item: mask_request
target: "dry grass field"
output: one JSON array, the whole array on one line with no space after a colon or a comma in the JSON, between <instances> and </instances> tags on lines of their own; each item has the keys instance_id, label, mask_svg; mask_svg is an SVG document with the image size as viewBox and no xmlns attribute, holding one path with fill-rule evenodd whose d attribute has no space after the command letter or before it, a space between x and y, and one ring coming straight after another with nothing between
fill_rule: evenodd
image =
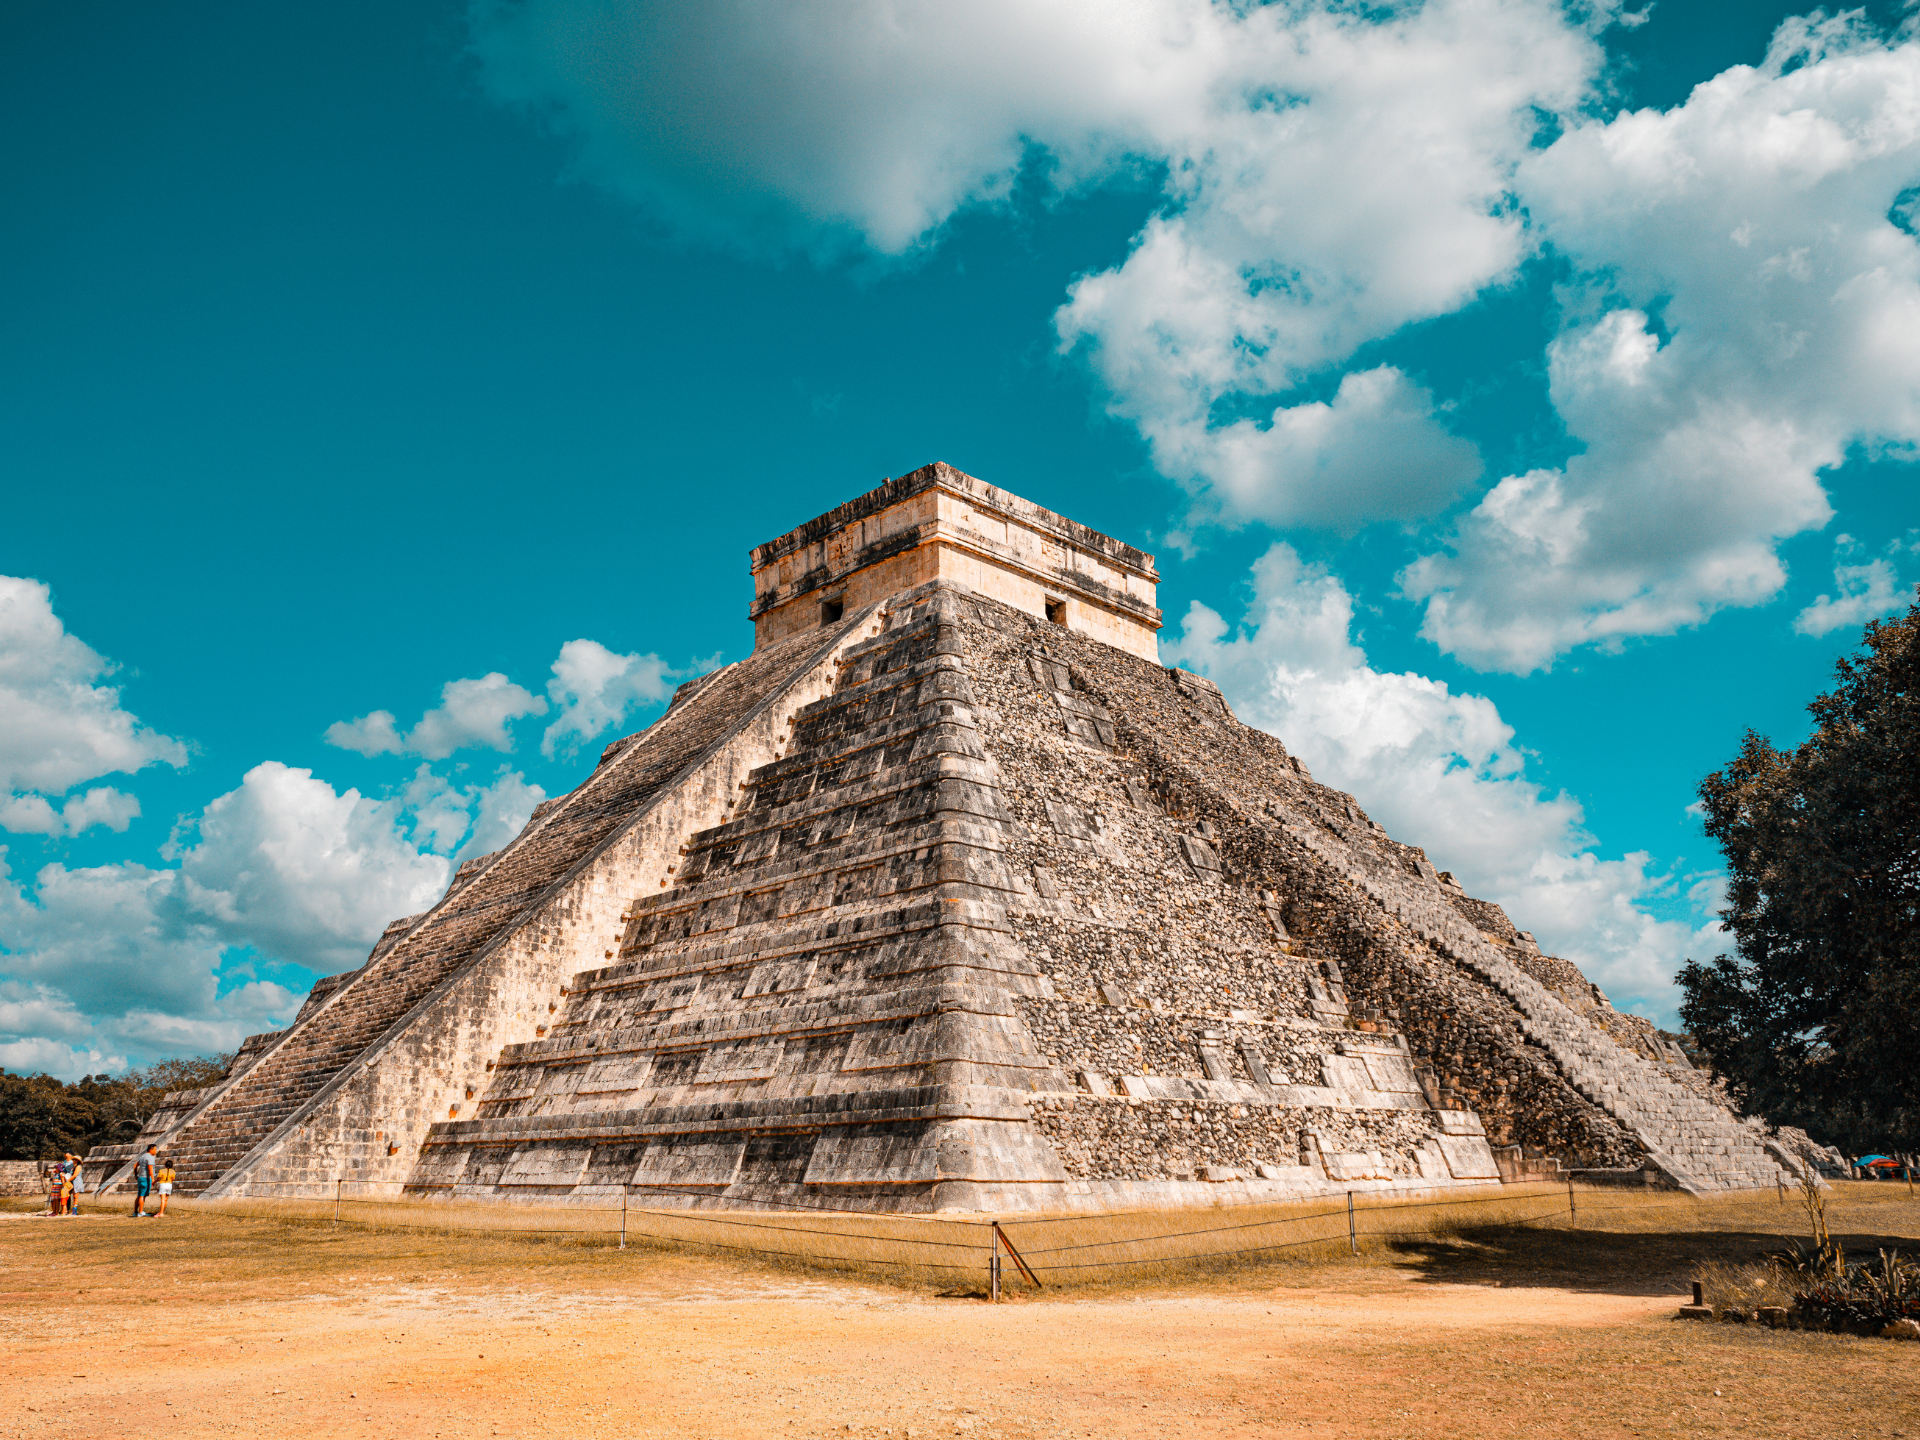
<instances>
[{"instance_id":1,"label":"dry grass field","mask_svg":"<svg viewBox=\"0 0 1920 1440\"><path fill-rule=\"evenodd\" d=\"M1600 1192L1578 1195L1579 1228L1566 1226L1564 1191L1465 1206L1359 1208L1351 1256L1345 1214L1323 1205L1018 1221L1006 1229L1046 1286L1037 1292L1007 1267L1005 1304L981 1300L990 1231L943 1222L824 1215L693 1217L630 1213L628 1249L615 1249L619 1214L415 1206L329 1206L179 1206L164 1220L134 1222L106 1205L71 1221L0 1215L0 1436L198 1435L676 1437L1576 1436L1920 1436L1920 1345L1673 1321L1690 1277L1734 1274L1803 1229L1798 1207L1770 1195L1711 1201ZM1828 1213L1851 1252L1920 1245L1920 1203L1894 1184L1843 1184Z\"/></svg>"}]
</instances>

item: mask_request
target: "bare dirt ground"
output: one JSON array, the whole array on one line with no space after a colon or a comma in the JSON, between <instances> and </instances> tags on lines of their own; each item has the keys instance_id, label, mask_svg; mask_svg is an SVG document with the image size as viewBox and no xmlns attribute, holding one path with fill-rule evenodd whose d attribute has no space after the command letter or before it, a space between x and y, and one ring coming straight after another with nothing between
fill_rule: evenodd
<instances>
[{"instance_id":1,"label":"bare dirt ground","mask_svg":"<svg viewBox=\"0 0 1920 1440\"><path fill-rule=\"evenodd\" d=\"M204 1214L138 1222L105 1212L62 1221L0 1215L0 1436L162 1435L696 1437L1378 1436L1920 1435L1920 1345L1674 1321L1692 1266L1750 1258L1794 1231L1792 1212L1748 1212L1689 1230L1495 1230L1360 1257L1189 1273L1156 1285L1017 1294L1003 1304L730 1260L522 1239L390 1233ZM1919 1244L1920 1205L1886 1187L1845 1187L1861 1194L1834 1207L1852 1251Z\"/></svg>"}]
</instances>

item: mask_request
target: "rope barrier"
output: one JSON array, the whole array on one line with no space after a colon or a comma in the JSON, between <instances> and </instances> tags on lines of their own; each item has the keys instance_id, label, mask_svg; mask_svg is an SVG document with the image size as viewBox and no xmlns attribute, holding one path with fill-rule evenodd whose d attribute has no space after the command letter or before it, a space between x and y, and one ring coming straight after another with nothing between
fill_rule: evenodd
<instances>
[{"instance_id":1,"label":"rope barrier","mask_svg":"<svg viewBox=\"0 0 1920 1440\"><path fill-rule=\"evenodd\" d=\"M1362 1199L1362 1207L1368 1209L1409 1208L1490 1203L1511 1203L1514 1199L1529 1198L1524 1194L1477 1195L1454 1198L1443 1197L1430 1200L1368 1204ZM1005 1223L1017 1223L1023 1225L1037 1225L1075 1222L1086 1217L1070 1213L1021 1219ZM1102 1218L1117 1219L1132 1215L1147 1215L1165 1213L1154 1209L1101 1212ZM1383 1192L1354 1192L1358 1195L1377 1194ZM1500 1182L1488 1181L1490 1186Z\"/></svg>"},{"instance_id":2,"label":"rope barrier","mask_svg":"<svg viewBox=\"0 0 1920 1440\"><path fill-rule=\"evenodd\" d=\"M1177 1232L1151 1237L1156 1240L1167 1240L1185 1238L1196 1235L1230 1233L1240 1230L1261 1228L1273 1225L1299 1223L1332 1215L1343 1215L1347 1212L1343 1209L1311 1213L1307 1215L1279 1217L1238 1225ZM1036 1248L1028 1247L1027 1254L1050 1254L1114 1244L1139 1243L1138 1239L1088 1242L1078 1245ZM1024 1221L1010 1221L1005 1223L1015 1225L1029 1223ZM1115 1218L1103 1215L1096 1218L1105 1219Z\"/></svg>"},{"instance_id":3,"label":"rope barrier","mask_svg":"<svg viewBox=\"0 0 1920 1440\"><path fill-rule=\"evenodd\" d=\"M682 1213L646 1209L629 1212L669 1220L680 1220L697 1224L720 1224L781 1231L792 1234L825 1235L909 1245L929 1245L950 1248L977 1249L991 1241L968 1242L885 1236L857 1232L804 1229L771 1225L758 1222L729 1220L699 1212ZM990 1229L990 1223L950 1221L977 1229Z\"/></svg>"},{"instance_id":4,"label":"rope barrier","mask_svg":"<svg viewBox=\"0 0 1920 1440\"><path fill-rule=\"evenodd\" d=\"M1241 1255L1264 1253L1315 1244L1336 1245L1346 1237L1344 1232L1258 1247L1241 1247L1227 1250L1200 1252L1172 1257L1153 1257L1052 1265L1035 1265L1035 1269L1042 1271L1069 1270L1182 1263ZM1418 1231L1384 1232L1361 1231L1361 1237L1375 1239L1417 1238L1426 1233ZM1564 1212L1556 1208L1539 1215L1506 1222L1512 1224L1528 1224L1543 1218L1557 1217ZM1144 1237L1138 1241L1116 1243L1148 1243L1155 1237Z\"/></svg>"},{"instance_id":5,"label":"rope barrier","mask_svg":"<svg viewBox=\"0 0 1920 1440\"><path fill-rule=\"evenodd\" d=\"M282 1208L304 1200L331 1209L334 1221L390 1231L569 1239L627 1246L635 1242L870 1271L972 1274L987 1270L986 1293L997 1295L1001 1249L1012 1252L1025 1278L1038 1287L1042 1275L1165 1268L1281 1253L1310 1246L1337 1247L1343 1239L1358 1253L1357 1241L1440 1240L1434 1229L1369 1229L1369 1216L1438 1209L1455 1211L1461 1226L1515 1227L1646 1209L1645 1203L1594 1203L1594 1191L1554 1193L1552 1206L1523 1214L1478 1214L1490 1207L1517 1208L1549 1197L1531 1190L1401 1200L1348 1191L1344 1207L1320 1208L1248 1220L1014 1250L1014 1238L1050 1224L1125 1224L1130 1217L1165 1217L1166 1211L1142 1210L995 1219L899 1215L828 1204L727 1197L727 1206L762 1205L795 1222L688 1208L631 1205L634 1195L689 1197L686 1187L641 1184L623 1187L621 1205L568 1205L564 1213L585 1222L573 1225L500 1223L515 1218L557 1218L511 1204L448 1208L436 1217L417 1212L442 1206L441 1199L391 1194L391 1183L341 1179L325 1194L205 1202L210 1211L271 1219L309 1218ZM1180 1243L1318 1223L1326 1232L1267 1243L1181 1250ZM871 1230L819 1226L810 1216L856 1216L875 1225ZM789 1236L801 1249L748 1243L741 1230ZM320 1190L314 1182L258 1182L255 1188ZM969 1258L940 1259L920 1252L969 1252ZM386 1195L349 1195L353 1187L388 1189ZM1104 1259L1077 1258L1097 1249L1122 1252ZM892 1250L893 1254L846 1253L861 1248ZM1324 1226L1345 1216L1348 1225ZM187 1196L182 1209L199 1207ZM1676 1204L1693 1198L1674 1194Z\"/></svg>"},{"instance_id":6,"label":"rope barrier","mask_svg":"<svg viewBox=\"0 0 1920 1440\"><path fill-rule=\"evenodd\" d=\"M685 1196L685 1189L655 1185L626 1186L622 1206L584 1205L566 1208L590 1223L568 1227L498 1224L522 1209L510 1206L485 1206L486 1225L458 1223L475 1212L450 1212L439 1218L394 1215L409 1197L347 1196L345 1186L386 1184L339 1180L332 1194L297 1197L333 1207L334 1221L396 1231L483 1234L604 1240L624 1248L633 1240L829 1266L878 1270L973 1273L987 1262L989 1293L997 1293L997 1265L1006 1230L1072 1222L1124 1222L1129 1216L1165 1214L1153 1210L999 1220L891 1215L826 1205L781 1205L782 1213L798 1216L816 1213L855 1216L874 1221L959 1231L965 1238L905 1235L779 1223L691 1209L634 1208L626 1202L632 1191ZM1343 1238L1354 1248L1358 1238L1388 1241L1434 1237L1431 1231L1366 1228L1370 1215L1439 1208L1467 1211L1488 1206L1512 1206L1540 1196L1506 1194L1353 1204L1362 1195L1349 1191L1346 1206L1272 1216L1235 1223L1023 1249L1033 1262L1020 1266L1033 1285L1040 1285L1037 1274L1165 1267L1276 1253L1314 1245L1336 1246ZM1102 1249L1159 1252L1179 1241L1321 1222L1343 1216L1350 1220L1344 1231L1264 1244L1081 1260L1044 1259ZM817 1247L822 1240L842 1240L865 1246L972 1251L973 1261L850 1254ZM809 1248L781 1249L696 1232L702 1227L784 1233ZM1558 1197L1554 1207L1526 1215L1486 1217L1493 1226L1533 1225L1549 1218L1573 1218L1572 1200ZM240 1198L207 1203L222 1212L288 1219L287 1210L250 1208ZM314 1189L312 1182L261 1182L263 1187ZM1638 1208L1631 1206L1586 1206L1593 1213ZM355 1216L355 1208L388 1213Z\"/></svg>"},{"instance_id":7,"label":"rope barrier","mask_svg":"<svg viewBox=\"0 0 1920 1440\"><path fill-rule=\"evenodd\" d=\"M803 1211L871 1217L883 1214L889 1219L912 1223L990 1227L991 1221L975 1221L906 1214L890 1214L850 1207L811 1203L804 1200L777 1200L752 1197L728 1197L728 1206L762 1206L785 1213ZM628 1183L627 1190L684 1197L696 1193L690 1187L643 1183ZM288 1182L250 1181L250 1187L311 1188L319 1182ZM347 1185L391 1185L399 1182L345 1180L337 1183ZM452 1185L407 1187L418 1190L451 1191ZM618 1207L568 1206L569 1209L614 1211ZM396 1195L393 1200L401 1202L414 1197ZM316 1195L301 1198L333 1198Z\"/></svg>"},{"instance_id":8,"label":"rope barrier","mask_svg":"<svg viewBox=\"0 0 1920 1440\"><path fill-rule=\"evenodd\" d=\"M735 1219L706 1212L618 1208L610 1206L568 1206L568 1214L646 1216L661 1222L751 1228L814 1238L838 1238L870 1243L978 1250L991 1242L985 1234L977 1241L958 1241L919 1236L894 1236L864 1232L778 1225L759 1221ZM614 1227L548 1227L513 1225L466 1226L455 1223L456 1214L437 1220L380 1220L387 1228L425 1231L491 1233L513 1236L546 1235L575 1236L614 1235ZM990 1233L992 1221L935 1220L837 1209L831 1213L862 1215L891 1221L895 1219L958 1226ZM349 1197L306 1196L316 1204L383 1206L407 1204L404 1198L392 1200ZM658 1235L653 1238L680 1243L703 1244L758 1254L796 1254L722 1242ZM204 1202L229 1214L255 1214L262 1218L285 1217L285 1211L246 1211L244 1198ZM488 1207L488 1219L514 1214L510 1207ZM905 1262L926 1267L936 1262Z\"/></svg>"}]
</instances>

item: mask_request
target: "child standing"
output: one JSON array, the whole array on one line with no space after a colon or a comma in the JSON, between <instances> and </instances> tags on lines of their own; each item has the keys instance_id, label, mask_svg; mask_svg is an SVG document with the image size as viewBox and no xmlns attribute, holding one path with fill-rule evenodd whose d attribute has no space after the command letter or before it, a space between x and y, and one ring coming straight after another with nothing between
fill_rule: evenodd
<instances>
[{"instance_id":1,"label":"child standing","mask_svg":"<svg viewBox=\"0 0 1920 1440\"><path fill-rule=\"evenodd\" d=\"M155 1184L159 1199L159 1208L154 1214L156 1218L166 1215L168 1201L175 1181L175 1172L169 1160L161 1159L155 1174Z\"/></svg>"}]
</instances>

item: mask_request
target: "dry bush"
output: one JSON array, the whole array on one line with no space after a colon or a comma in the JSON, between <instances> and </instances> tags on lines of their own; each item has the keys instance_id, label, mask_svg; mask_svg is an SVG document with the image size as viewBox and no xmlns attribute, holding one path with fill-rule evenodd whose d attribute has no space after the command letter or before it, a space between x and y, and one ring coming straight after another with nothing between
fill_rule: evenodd
<instances>
[{"instance_id":1,"label":"dry bush","mask_svg":"<svg viewBox=\"0 0 1920 1440\"><path fill-rule=\"evenodd\" d=\"M1765 1261L1749 1262L1710 1261L1694 1267L1692 1279L1701 1284L1705 1302L1719 1310L1734 1309L1749 1315L1761 1307L1791 1307L1794 1302L1793 1293L1777 1266Z\"/></svg>"}]
</instances>

